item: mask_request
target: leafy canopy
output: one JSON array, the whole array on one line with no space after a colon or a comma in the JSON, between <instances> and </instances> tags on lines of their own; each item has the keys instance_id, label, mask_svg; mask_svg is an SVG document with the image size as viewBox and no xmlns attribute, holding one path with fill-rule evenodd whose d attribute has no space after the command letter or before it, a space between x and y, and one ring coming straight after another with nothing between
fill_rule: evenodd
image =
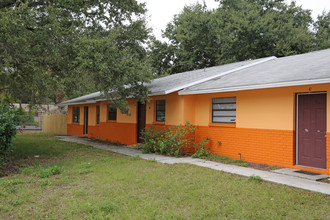
<instances>
[{"instance_id":1,"label":"leafy canopy","mask_svg":"<svg viewBox=\"0 0 330 220\"><path fill-rule=\"evenodd\" d=\"M317 49L330 47L329 42L329 14L323 14L314 25L310 10L305 10L298 6L294 2L287 4L282 0L218 0L219 4L219 8L212 10L207 10L206 5L198 4L185 7L182 12L174 17L172 22L168 24L166 30L162 33L168 42L162 42L154 39L151 44L150 60L157 75L170 74L223 64L233 62L270 56L275 56L280 57L308 52ZM316 30L316 36L313 30L313 25Z\"/></svg>"},{"instance_id":2,"label":"leafy canopy","mask_svg":"<svg viewBox=\"0 0 330 220\"><path fill-rule=\"evenodd\" d=\"M95 1L75 0L54 0L50 1L42 0L7 0L0 2L0 93L6 93L17 101L33 103L48 102L60 102L59 97L63 97L63 92L69 98L71 98L95 91L103 91L107 98L117 98L115 104L125 111L125 97L130 96L142 100L147 96L147 90L143 84L151 79L150 69L146 61L146 52L144 46L150 31L146 26L144 18L145 8L144 4L139 4L134 0L99 0Z\"/></svg>"}]
</instances>

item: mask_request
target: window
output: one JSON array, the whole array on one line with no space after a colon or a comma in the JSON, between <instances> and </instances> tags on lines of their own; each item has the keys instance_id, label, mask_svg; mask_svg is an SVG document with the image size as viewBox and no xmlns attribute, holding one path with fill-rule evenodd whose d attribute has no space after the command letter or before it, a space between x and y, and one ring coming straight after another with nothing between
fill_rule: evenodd
<instances>
[{"instance_id":1,"label":"window","mask_svg":"<svg viewBox=\"0 0 330 220\"><path fill-rule=\"evenodd\" d=\"M108 120L117 120L117 109L112 107L109 105L108 108Z\"/></svg>"},{"instance_id":2,"label":"window","mask_svg":"<svg viewBox=\"0 0 330 220\"><path fill-rule=\"evenodd\" d=\"M215 123L236 123L236 97L227 97L225 98L214 98L212 101L212 122Z\"/></svg>"},{"instance_id":3,"label":"window","mask_svg":"<svg viewBox=\"0 0 330 220\"><path fill-rule=\"evenodd\" d=\"M165 122L165 100L157 100L156 103L156 122Z\"/></svg>"},{"instance_id":4,"label":"window","mask_svg":"<svg viewBox=\"0 0 330 220\"><path fill-rule=\"evenodd\" d=\"M100 106L96 106L96 124L100 124Z\"/></svg>"},{"instance_id":5,"label":"window","mask_svg":"<svg viewBox=\"0 0 330 220\"><path fill-rule=\"evenodd\" d=\"M80 121L80 107L73 107L73 123L79 123Z\"/></svg>"}]
</instances>

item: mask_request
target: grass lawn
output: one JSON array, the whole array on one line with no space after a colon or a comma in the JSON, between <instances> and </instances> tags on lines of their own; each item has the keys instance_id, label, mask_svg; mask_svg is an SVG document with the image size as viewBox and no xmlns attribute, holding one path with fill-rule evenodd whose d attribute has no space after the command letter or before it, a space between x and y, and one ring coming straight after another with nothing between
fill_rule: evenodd
<instances>
[{"instance_id":1,"label":"grass lawn","mask_svg":"<svg viewBox=\"0 0 330 220\"><path fill-rule=\"evenodd\" d=\"M330 196L320 194L261 181L257 178L246 178L217 171L185 164L169 165L143 160L137 157L128 157L78 144L62 142L53 137L42 134L21 134L16 137L14 143L16 149L12 156L14 164L21 167L18 173L0 178L0 219L189 219L211 219L228 218L240 219L244 218L259 219L330 219ZM39 158L33 157L40 154Z\"/></svg>"}]
</instances>

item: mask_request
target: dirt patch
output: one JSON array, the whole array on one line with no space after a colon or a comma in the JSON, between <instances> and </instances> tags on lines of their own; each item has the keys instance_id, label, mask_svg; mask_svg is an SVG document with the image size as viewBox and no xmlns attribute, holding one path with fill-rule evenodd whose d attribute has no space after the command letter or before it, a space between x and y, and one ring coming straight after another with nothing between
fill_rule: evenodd
<instances>
[{"instance_id":1,"label":"dirt patch","mask_svg":"<svg viewBox=\"0 0 330 220\"><path fill-rule=\"evenodd\" d=\"M41 154L41 156L37 158L33 157L26 158L24 159L12 160L8 162L7 163L5 167L0 167L0 177L6 176L19 173L21 169L33 166L37 164L38 165L44 166L48 164L54 163L59 160L63 158L59 157L47 157L41 158L43 157ZM71 156L70 155L66 155L64 158L66 158Z\"/></svg>"},{"instance_id":2,"label":"dirt patch","mask_svg":"<svg viewBox=\"0 0 330 220\"><path fill-rule=\"evenodd\" d=\"M34 160L27 159L24 159L20 160L16 160L7 162L6 166L2 167L0 167L0 177L6 176L11 174L15 174L19 173L20 169L26 167L32 166L36 163L35 162Z\"/></svg>"},{"instance_id":3,"label":"dirt patch","mask_svg":"<svg viewBox=\"0 0 330 220\"><path fill-rule=\"evenodd\" d=\"M270 171L278 169L281 169L282 167L275 166L265 165L267 164L262 164L247 162L248 163L248 167L254 168L257 169L266 171Z\"/></svg>"},{"instance_id":4,"label":"dirt patch","mask_svg":"<svg viewBox=\"0 0 330 220\"><path fill-rule=\"evenodd\" d=\"M317 181L330 184L330 182L329 178L326 178L318 180Z\"/></svg>"}]
</instances>

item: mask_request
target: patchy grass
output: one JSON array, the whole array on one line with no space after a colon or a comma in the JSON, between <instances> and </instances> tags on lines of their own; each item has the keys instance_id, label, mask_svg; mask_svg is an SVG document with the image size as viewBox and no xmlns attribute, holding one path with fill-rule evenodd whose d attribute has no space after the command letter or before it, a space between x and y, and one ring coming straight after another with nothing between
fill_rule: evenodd
<instances>
[{"instance_id":1,"label":"patchy grass","mask_svg":"<svg viewBox=\"0 0 330 220\"><path fill-rule=\"evenodd\" d=\"M246 178L217 171L185 164L168 165L146 160L142 160L138 157L128 157L82 145L62 142L50 136L44 135L24 134L18 136L15 140L16 151L13 156L15 161L25 161L25 167L19 169L19 173L0 178L0 219L206 219L232 218L273 219L285 218L290 219L330 219L329 196L262 181L258 176ZM41 170L48 170L47 177L40 177ZM49 172L53 167L57 167L59 172ZM40 155L39 159L33 156Z\"/></svg>"},{"instance_id":2,"label":"patchy grass","mask_svg":"<svg viewBox=\"0 0 330 220\"><path fill-rule=\"evenodd\" d=\"M25 167L27 170L22 172L28 172L33 169L33 165L34 166L44 165L53 163L60 159L62 155L70 154L72 157L76 150L81 149L81 148L86 149L86 146L72 143L61 142L51 134L40 133L36 132L37 133L28 132L30 133L18 134L14 141L14 150L11 156L11 160L7 164L5 168L1 168L5 176L6 175L16 173L20 173Z\"/></svg>"},{"instance_id":3,"label":"patchy grass","mask_svg":"<svg viewBox=\"0 0 330 220\"><path fill-rule=\"evenodd\" d=\"M106 140L106 141L94 138L87 138L87 137L85 138L93 141L93 142L105 144L117 146L124 146L124 145L118 142L112 142L108 140Z\"/></svg>"}]
</instances>

